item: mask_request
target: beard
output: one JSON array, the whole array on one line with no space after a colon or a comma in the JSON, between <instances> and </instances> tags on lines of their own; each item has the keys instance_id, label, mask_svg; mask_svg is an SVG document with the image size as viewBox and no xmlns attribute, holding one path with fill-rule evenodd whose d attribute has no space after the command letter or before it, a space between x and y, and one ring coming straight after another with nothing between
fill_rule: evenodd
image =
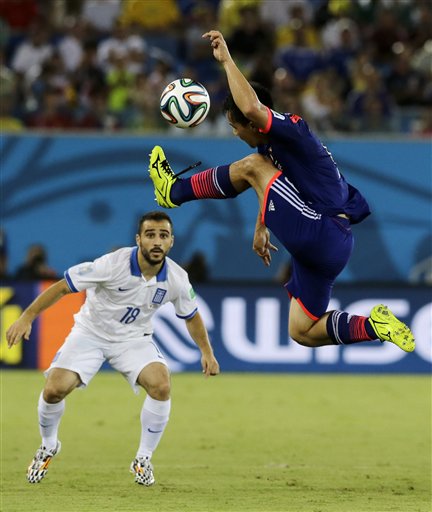
<instances>
[{"instance_id":1,"label":"beard","mask_svg":"<svg viewBox=\"0 0 432 512\"><path fill-rule=\"evenodd\" d=\"M147 251L141 248L140 249L141 253L146 262L151 265L154 266L158 265L165 259L166 253L162 251Z\"/></svg>"}]
</instances>

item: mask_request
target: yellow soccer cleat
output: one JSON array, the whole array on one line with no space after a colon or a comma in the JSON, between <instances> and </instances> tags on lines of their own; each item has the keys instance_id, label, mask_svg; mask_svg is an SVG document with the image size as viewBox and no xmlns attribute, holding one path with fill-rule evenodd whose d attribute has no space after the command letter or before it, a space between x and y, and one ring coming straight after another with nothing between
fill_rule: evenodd
<instances>
[{"instance_id":1,"label":"yellow soccer cleat","mask_svg":"<svg viewBox=\"0 0 432 512\"><path fill-rule=\"evenodd\" d=\"M150 155L149 175L153 182L156 200L159 206L166 208L174 208L178 206L171 201L170 194L172 186L178 179L172 170L168 161L165 156L163 149L159 146L155 146Z\"/></svg>"},{"instance_id":2,"label":"yellow soccer cleat","mask_svg":"<svg viewBox=\"0 0 432 512\"><path fill-rule=\"evenodd\" d=\"M415 340L413 335L408 326L396 318L387 306L380 304L373 308L370 315L369 321L378 338L383 342L386 341L393 343L406 352L412 352L415 348Z\"/></svg>"}]
</instances>

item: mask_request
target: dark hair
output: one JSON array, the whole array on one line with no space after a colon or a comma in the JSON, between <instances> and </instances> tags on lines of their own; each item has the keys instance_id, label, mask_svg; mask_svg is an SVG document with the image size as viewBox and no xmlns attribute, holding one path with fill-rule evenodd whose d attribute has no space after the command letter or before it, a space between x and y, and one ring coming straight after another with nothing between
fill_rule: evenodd
<instances>
[{"instance_id":1,"label":"dark hair","mask_svg":"<svg viewBox=\"0 0 432 512\"><path fill-rule=\"evenodd\" d=\"M154 221L158 222L163 221L168 221L171 227L171 231L173 231L173 224L171 219L165 212L161 211L152 211L143 215L140 219L138 223L138 229L137 234L141 233L142 226L145 221Z\"/></svg>"},{"instance_id":2,"label":"dark hair","mask_svg":"<svg viewBox=\"0 0 432 512\"><path fill-rule=\"evenodd\" d=\"M236 104L233 97L231 92L229 92L224 102L223 107L223 113L225 114L229 112L231 116L232 120L242 125L246 125L249 121L243 114ZM264 105L272 109L273 107L273 100L270 91L266 88L260 84L256 82L250 82L250 84L254 90L260 102Z\"/></svg>"}]
</instances>

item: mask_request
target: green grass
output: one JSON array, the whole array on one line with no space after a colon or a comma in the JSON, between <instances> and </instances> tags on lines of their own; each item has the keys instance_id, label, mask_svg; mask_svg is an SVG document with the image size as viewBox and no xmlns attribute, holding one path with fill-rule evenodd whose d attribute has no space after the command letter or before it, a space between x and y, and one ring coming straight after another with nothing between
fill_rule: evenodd
<instances>
[{"instance_id":1,"label":"green grass","mask_svg":"<svg viewBox=\"0 0 432 512\"><path fill-rule=\"evenodd\" d=\"M2 404L2 425L1 510L5 512L33 511L90 512L106 511L205 512L341 512L431 512L431 390L429 376L384 376L224 374L207 381L197 374L173 375L173 406L170 424L153 459L157 483L152 489L136 485L127 469L137 447L139 435L139 414L144 396L135 397L120 375L107 372L99 374L84 392L76 391L69 396L60 431L63 447L42 483L30 486L25 479L25 470L39 442L36 411L37 398L45 380L39 372L3 371L1 378Z\"/></svg>"}]
</instances>

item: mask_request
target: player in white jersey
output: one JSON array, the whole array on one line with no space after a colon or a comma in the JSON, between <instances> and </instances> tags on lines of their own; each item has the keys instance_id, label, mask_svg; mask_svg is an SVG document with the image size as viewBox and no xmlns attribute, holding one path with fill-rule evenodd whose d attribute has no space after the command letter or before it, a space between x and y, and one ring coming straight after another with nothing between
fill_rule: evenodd
<instances>
[{"instance_id":1,"label":"player in white jersey","mask_svg":"<svg viewBox=\"0 0 432 512\"><path fill-rule=\"evenodd\" d=\"M61 445L58 439L58 429L65 407L65 397L76 388L86 386L105 361L125 376L136 393L141 385L147 393L141 412L141 437L136 456L130 467L137 483L148 486L155 483L151 458L164 432L170 414L170 376L166 361L153 340L151 319L158 308L169 302L173 303L177 317L184 318L189 333L200 349L203 372L206 376L218 375L219 366L212 349L207 332L197 308L194 292L186 271L166 256L174 243L171 218L162 211L149 212L140 219L135 247L123 248L94 260L71 267L65 273L65 277L40 294L10 327L6 334L9 348L23 339L29 339L32 323L39 314L68 293L86 290L86 301L75 316L74 326L45 374L47 379L37 405L42 443L28 469L27 478L30 483L40 482L44 477L52 458L60 451Z\"/></svg>"}]
</instances>

